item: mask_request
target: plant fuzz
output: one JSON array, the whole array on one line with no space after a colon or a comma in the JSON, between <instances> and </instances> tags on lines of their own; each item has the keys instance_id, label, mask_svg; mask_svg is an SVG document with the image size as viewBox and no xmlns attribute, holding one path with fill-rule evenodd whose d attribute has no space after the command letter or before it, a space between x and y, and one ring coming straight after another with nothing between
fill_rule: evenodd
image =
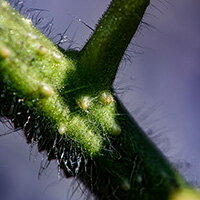
<instances>
[{"instance_id":1,"label":"plant fuzz","mask_svg":"<svg viewBox=\"0 0 200 200\"><path fill-rule=\"evenodd\" d=\"M149 1L145 0L113 0L97 26L92 36L81 51L69 51L64 54L37 30L33 26L30 20L23 17L13 10L6 1L0 0L0 7L0 93L1 115L10 119L14 124L16 128L22 128L27 139L28 143L37 142L39 151L46 151L49 160L56 159L67 177L74 176L84 183L98 199L120 199L153 200L157 199L164 200L175 200L171 196L176 192L191 188L169 163L151 141L147 138L142 130L113 94L111 87L120 61L141 20ZM45 32L50 33L49 25Z\"/></svg>"}]
</instances>

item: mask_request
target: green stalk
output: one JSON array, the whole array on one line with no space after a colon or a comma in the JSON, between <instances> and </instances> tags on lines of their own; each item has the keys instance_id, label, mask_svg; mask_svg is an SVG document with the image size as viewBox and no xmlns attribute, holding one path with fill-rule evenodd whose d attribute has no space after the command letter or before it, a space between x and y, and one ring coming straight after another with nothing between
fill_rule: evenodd
<instances>
[{"instance_id":1,"label":"green stalk","mask_svg":"<svg viewBox=\"0 0 200 200\"><path fill-rule=\"evenodd\" d=\"M16 97L23 100L23 104L34 110L35 115L41 115L46 118L51 122L53 130L61 134L65 134L67 131L67 136L81 145L81 148L89 154L96 154L100 150L102 143L102 139L100 135L95 135L92 129L85 124L84 119L77 114L70 112L69 106L65 104L65 101L59 93L63 92L64 83L63 79L70 80L76 69L74 62L70 58L65 58L63 54L46 38L37 30L33 27L30 20L23 18L10 7L5 1L1 1L0 14L0 66L1 81L3 89L15 94Z\"/></svg>"},{"instance_id":2,"label":"green stalk","mask_svg":"<svg viewBox=\"0 0 200 200\"><path fill-rule=\"evenodd\" d=\"M83 72L85 79L90 82L95 83L102 85L103 81L104 85L110 87L115 77L121 59L133 36L134 35L146 9L149 4L149 0L113 0L108 9L104 14L102 18L99 22L96 28L94 33L84 47L80 53L80 58L79 62L81 75Z\"/></svg>"},{"instance_id":3,"label":"green stalk","mask_svg":"<svg viewBox=\"0 0 200 200\"><path fill-rule=\"evenodd\" d=\"M22 127L29 143L37 140L39 151L47 150L48 160L57 159L66 176L75 176L81 181L100 199L171 200L200 200L199 193L189 186L149 139L128 112L112 94L111 87L120 61L141 20L149 1L141 0L113 0L97 26L93 34L81 52L69 51L64 54L32 26L30 21L24 18L11 8L6 1L0 0L0 105L1 115L5 116L12 120L16 127Z\"/></svg>"}]
</instances>

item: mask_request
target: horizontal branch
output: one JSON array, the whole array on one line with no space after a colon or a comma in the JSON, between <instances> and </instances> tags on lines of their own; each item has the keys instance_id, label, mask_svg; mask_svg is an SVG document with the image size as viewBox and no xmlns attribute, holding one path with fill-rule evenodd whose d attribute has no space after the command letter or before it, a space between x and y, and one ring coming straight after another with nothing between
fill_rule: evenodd
<instances>
[{"instance_id":1,"label":"horizontal branch","mask_svg":"<svg viewBox=\"0 0 200 200\"><path fill-rule=\"evenodd\" d=\"M78 115L71 113L69 108L64 99L59 93L63 92L65 81L70 81L72 74L74 74L76 70L76 66L70 58L66 58L55 46L52 42L51 42L34 27L29 19L24 18L11 8L6 1L0 1L0 72L1 94L3 89L8 92L21 101L30 109L33 110L36 116L43 116L51 122L51 128L56 132L70 138L77 143L77 146L80 146L82 150L91 155L97 153L101 150L102 140L100 135L95 134L93 130L85 124L85 120ZM73 98L71 101L75 101Z\"/></svg>"}]
</instances>

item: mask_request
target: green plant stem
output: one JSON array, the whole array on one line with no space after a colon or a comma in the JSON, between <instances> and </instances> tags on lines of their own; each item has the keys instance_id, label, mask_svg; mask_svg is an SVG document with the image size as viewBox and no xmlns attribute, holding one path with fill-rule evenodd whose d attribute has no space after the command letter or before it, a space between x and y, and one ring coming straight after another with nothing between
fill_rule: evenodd
<instances>
[{"instance_id":1,"label":"green plant stem","mask_svg":"<svg viewBox=\"0 0 200 200\"><path fill-rule=\"evenodd\" d=\"M89 40L81 51L80 54L79 67L80 65L80 74L84 73L84 77L87 81L101 85L104 83L104 85L110 87L115 77L119 64L124 53L137 29L140 22L146 9L149 4L149 0L113 0L108 9L104 14L102 18L99 22L94 32Z\"/></svg>"},{"instance_id":2,"label":"green plant stem","mask_svg":"<svg viewBox=\"0 0 200 200\"><path fill-rule=\"evenodd\" d=\"M118 102L117 106L119 115L118 120L123 131L121 135L111 141L116 154L106 152L101 156L93 158L92 163L88 170L89 174L80 174L82 181L91 189L93 193L97 195L99 199L132 199L153 200L157 199L164 200L169 200L171 195L176 191L189 187L182 177L178 173L169 163L166 159L154 145L146 136L142 129L138 125L134 119L130 116L124 106ZM88 179L85 177L92 177L92 179Z\"/></svg>"},{"instance_id":3,"label":"green plant stem","mask_svg":"<svg viewBox=\"0 0 200 200\"><path fill-rule=\"evenodd\" d=\"M47 150L49 159L57 159L67 176L72 175L77 177L100 199L171 200L180 200L180 197L189 196L190 200L200 200L198 192L191 188L154 145L146 136L142 130L117 99L112 94L111 87L119 62L137 27L149 2L136 0L113 0L108 10L100 21L94 34L80 53L69 51L64 55L47 39L33 27L29 21L18 14L4 1L0 1L0 103L1 115L6 116L14 122L15 126L23 128L28 142L37 141L39 150ZM80 156L88 161L87 165L79 162ZM73 164L69 163L70 158Z\"/></svg>"},{"instance_id":4,"label":"green plant stem","mask_svg":"<svg viewBox=\"0 0 200 200\"><path fill-rule=\"evenodd\" d=\"M84 119L77 114L76 113L72 114L68 105L66 105L63 98L59 93L63 91L64 85L64 78L69 81L76 70L76 67L71 59L67 58L46 38L37 30L32 26L31 21L21 17L17 12L10 8L5 1L0 1L0 63L1 67L0 69L1 79L0 81L6 90L13 94L20 99L22 99L23 103L33 110L34 110L35 115L41 115L49 120L52 124L51 128L56 132L61 134L68 133L67 137L69 137L77 142L81 148L91 155L96 153L100 150L102 143L102 139L100 135L95 135L93 131L84 123ZM73 101L73 99L69 96L68 98Z\"/></svg>"}]
</instances>

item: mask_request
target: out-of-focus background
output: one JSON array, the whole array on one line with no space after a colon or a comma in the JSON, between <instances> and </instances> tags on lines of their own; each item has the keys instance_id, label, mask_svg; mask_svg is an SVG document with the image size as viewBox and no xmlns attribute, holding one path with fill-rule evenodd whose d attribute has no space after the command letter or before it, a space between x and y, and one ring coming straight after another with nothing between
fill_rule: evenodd
<instances>
[{"instance_id":1,"label":"out-of-focus background","mask_svg":"<svg viewBox=\"0 0 200 200\"><path fill-rule=\"evenodd\" d=\"M166 155L189 181L198 186L200 185L200 158L199 154L200 150L200 92L200 58L199 54L200 50L200 1L192 0L152 0L144 19L150 25L141 25L126 53L120 69L114 84L115 90L129 110L148 134ZM0 137L0 199L7 200L55 200L88 199L88 197L81 195L82 191L81 187L75 183L73 179L66 180L59 171L56 166L56 162L52 162L47 169L42 170L41 166L45 165L46 158L45 154L38 153L36 145L27 145L22 132L16 132L5 136ZM95 0L27 0L23 2L25 8L38 8L48 10L41 13L49 25L53 17L53 25L51 31L50 38L59 33L63 33L71 23L63 39L63 48L81 48L91 33L91 29L87 27L84 23L93 28L110 1L106 0L101 1ZM9 129L4 125L0 125L0 134L6 133ZM58 35L53 41L59 40ZM31 12L38 12L36 9Z\"/></svg>"}]
</instances>

